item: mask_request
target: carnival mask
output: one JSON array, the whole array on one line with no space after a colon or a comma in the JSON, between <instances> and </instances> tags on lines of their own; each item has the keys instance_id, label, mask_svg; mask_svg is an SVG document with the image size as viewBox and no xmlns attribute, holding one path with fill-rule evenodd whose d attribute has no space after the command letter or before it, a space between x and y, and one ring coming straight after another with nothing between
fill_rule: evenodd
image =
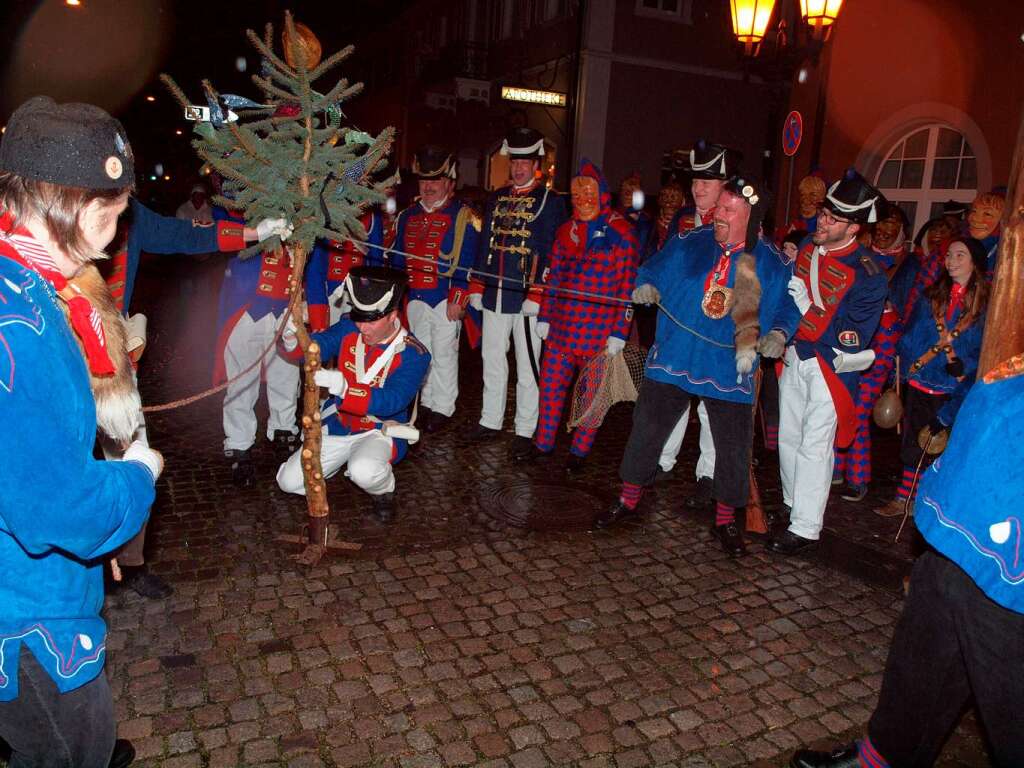
<instances>
[{"instance_id":1,"label":"carnival mask","mask_svg":"<svg viewBox=\"0 0 1024 768\"><path fill-rule=\"evenodd\" d=\"M981 240L993 234L999 226L1005 204L1005 198L995 194L981 194L972 202L967 218L970 235L976 239Z\"/></svg>"},{"instance_id":2,"label":"carnival mask","mask_svg":"<svg viewBox=\"0 0 1024 768\"><path fill-rule=\"evenodd\" d=\"M943 219L937 220L929 227L926 238L928 252L931 253L939 249L942 242L950 237L954 234L953 228Z\"/></svg>"},{"instance_id":3,"label":"carnival mask","mask_svg":"<svg viewBox=\"0 0 1024 768\"><path fill-rule=\"evenodd\" d=\"M808 176L801 180L798 186L800 216L807 218L815 216L826 195L826 186L824 180L816 176Z\"/></svg>"},{"instance_id":4,"label":"carnival mask","mask_svg":"<svg viewBox=\"0 0 1024 768\"><path fill-rule=\"evenodd\" d=\"M880 250L884 250L892 247L901 233L902 223L900 218L896 213L880 221L876 225L872 243L873 247Z\"/></svg>"},{"instance_id":5,"label":"carnival mask","mask_svg":"<svg viewBox=\"0 0 1024 768\"><path fill-rule=\"evenodd\" d=\"M599 186L597 180L589 176L577 176L572 180L570 189L574 213L574 218L580 221L588 222L597 218L599 211Z\"/></svg>"},{"instance_id":6,"label":"carnival mask","mask_svg":"<svg viewBox=\"0 0 1024 768\"><path fill-rule=\"evenodd\" d=\"M619 193L619 201L621 206L625 207L629 207L632 203L634 192L641 189L642 185L640 176L635 173L621 181Z\"/></svg>"},{"instance_id":7,"label":"carnival mask","mask_svg":"<svg viewBox=\"0 0 1024 768\"><path fill-rule=\"evenodd\" d=\"M682 188L675 184L669 184L662 188L659 193L657 201L660 215L669 218L683 205L684 199L684 194Z\"/></svg>"}]
</instances>

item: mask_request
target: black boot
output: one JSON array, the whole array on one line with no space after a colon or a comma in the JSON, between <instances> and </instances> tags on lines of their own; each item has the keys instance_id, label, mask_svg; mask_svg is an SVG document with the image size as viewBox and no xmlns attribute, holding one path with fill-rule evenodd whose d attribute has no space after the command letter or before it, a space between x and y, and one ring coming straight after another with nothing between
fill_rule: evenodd
<instances>
[{"instance_id":1,"label":"black boot","mask_svg":"<svg viewBox=\"0 0 1024 768\"><path fill-rule=\"evenodd\" d=\"M167 598L174 592L173 588L162 578L149 572L148 568L145 564L140 566L121 566L123 587L133 590L142 597L155 600Z\"/></svg>"},{"instance_id":2,"label":"black boot","mask_svg":"<svg viewBox=\"0 0 1024 768\"><path fill-rule=\"evenodd\" d=\"M597 529L605 529L613 526L626 519L639 515L638 508L629 509L620 499L608 510L602 513L596 517L593 523L593 527Z\"/></svg>"},{"instance_id":3,"label":"black boot","mask_svg":"<svg viewBox=\"0 0 1024 768\"><path fill-rule=\"evenodd\" d=\"M860 763L856 744L828 752L805 750L796 751L790 762L790 768L859 768Z\"/></svg>"},{"instance_id":4,"label":"black boot","mask_svg":"<svg viewBox=\"0 0 1024 768\"><path fill-rule=\"evenodd\" d=\"M274 430L272 442L275 448L285 450L291 453L298 447L301 441L300 435L291 432L287 430Z\"/></svg>"},{"instance_id":5,"label":"black boot","mask_svg":"<svg viewBox=\"0 0 1024 768\"><path fill-rule=\"evenodd\" d=\"M552 453L543 451L527 438L517 436L516 441L510 451L512 462L516 464L526 464L545 459L550 457Z\"/></svg>"},{"instance_id":6,"label":"black boot","mask_svg":"<svg viewBox=\"0 0 1024 768\"><path fill-rule=\"evenodd\" d=\"M696 488L692 495L687 498L685 502L686 506L692 509L700 509L709 505L711 501L713 492L713 480L709 477L700 477L697 482Z\"/></svg>"},{"instance_id":7,"label":"black boot","mask_svg":"<svg viewBox=\"0 0 1024 768\"><path fill-rule=\"evenodd\" d=\"M255 469L250 452L249 450L227 450L224 455L231 461L232 481L237 487L246 488L251 487L255 481Z\"/></svg>"},{"instance_id":8,"label":"black boot","mask_svg":"<svg viewBox=\"0 0 1024 768\"><path fill-rule=\"evenodd\" d=\"M582 473L585 467L586 457L575 454L570 452L569 456L565 463L564 470L567 475L571 477L577 477Z\"/></svg>"},{"instance_id":9,"label":"black boot","mask_svg":"<svg viewBox=\"0 0 1024 768\"><path fill-rule=\"evenodd\" d=\"M725 523L726 524L712 526L711 530L712 536L719 541L724 551L731 557L739 557L747 554L745 544L738 528L735 522Z\"/></svg>"},{"instance_id":10,"label":"black boot","mask_svg":"<svg viewBox=\"0 0 1024 768\"><path fill-rule=\"evenodd\" d=\"M789 556L812 550L818 547L818 541L805 538L795 534L787 529L772 538L767 544L766 548L770 553Z\"/></svg>"},{"instance_id":11,"label":"black boot","mask_svg":"<svg viewBox=\"0 0 1024 768\"><path fill-rule=\"evenodd\" d=\"M425 431L429 433L435 433L445 428L450 423L450 417L437 412L431 412L430 416L425 423Z\"/></svg>"},{"instance_id":12,"label":"black boot","mask_svg":"<svg viewBox=\"0 0 1024 768\"><path fill-rule=\"evenodd\" d=\"M470 441L475 442L484 442L496 439L501 436L501 430L489 428L479 423L468 435Z\"/></svg>"},{"instance_id":13,"label":"black boot","mask_svg":"<svg viewBox=\"0 0 1024 768\"><path fill-rule=\"evenodd\" d=\"M116 739L112 755L107 768L127 768L134 760L136 753L134 748L130 741L123 739Z\"/></svg>"},{"instance_id":14,"label":"black boot","mask_svg":"<svg viewBox=\"0 0 1024 768\"><path fill-rule=\"evenodd\" d=\"M372 514L377 521L383 524L388 524L392 522L397 515L397 505L394 492L376 495L371 495L372 507Z\"/></svg>"}]
</instances>

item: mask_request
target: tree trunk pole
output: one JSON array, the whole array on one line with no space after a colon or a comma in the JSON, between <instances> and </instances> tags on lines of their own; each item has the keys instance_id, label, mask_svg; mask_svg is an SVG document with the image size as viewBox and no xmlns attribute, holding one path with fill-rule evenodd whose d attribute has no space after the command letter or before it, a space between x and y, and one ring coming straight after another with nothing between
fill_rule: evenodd
<instances>
[{"instance_id":1,"label":"tree trunk pole","mask_svg":"<svg viewBox=\"0 0 1024 768\"><path fill-rule=\"evenodd\" d=\"M1022 115L1010 176L1006 205L1004 209L994 284L987 311L987 316L978 374L979 378L1005 360L1024 351L1024 240L1024 112Z\"/></svg>"}]
</instances>

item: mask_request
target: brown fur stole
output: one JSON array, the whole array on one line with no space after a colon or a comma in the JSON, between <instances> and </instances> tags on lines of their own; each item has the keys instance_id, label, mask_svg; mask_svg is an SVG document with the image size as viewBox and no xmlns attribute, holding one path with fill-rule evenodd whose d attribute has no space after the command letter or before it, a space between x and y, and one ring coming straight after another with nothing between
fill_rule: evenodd
<instances>
[{"instance_id":1,"label":"brown fur stole","mask_svg":"<svg viewBox=\"0 0 1024 768\"><path fill-rule=\"evenodd\" d=\"M743 253L739 258L733 292L733 305L730 311L735 327L735 343L737 354L755 350L759 336L759 307L761 296L761 286L756 273L756 261L751 253Z\"/></svg>"}]
</instances>

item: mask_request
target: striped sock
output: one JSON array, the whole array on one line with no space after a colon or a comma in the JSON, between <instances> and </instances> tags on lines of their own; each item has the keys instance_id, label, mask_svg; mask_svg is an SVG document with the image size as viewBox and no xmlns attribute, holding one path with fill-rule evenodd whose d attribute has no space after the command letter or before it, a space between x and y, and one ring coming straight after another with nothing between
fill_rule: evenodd
<instances>
[{"instance_id":1,"label":"striped sock","mask_svg":"<svg viewBox=\"0 0 1024 768\"><path fill-rule=\"evenodd\" d=\"M875 748L869 737L865 737L864 739L857 742L858 751L858 755L862 768L889 768L889 764Z\"/></svg>"},{"instance_id":2,"label":"striped sock","mask_svg":"<svg viewBox=\"0 0 1024 768\"><path fill-rule=\"evenodd\" d=\"M720 502L716 502L715 525L718 526L724 525L735 522L735 507Z\"/></svg>"},{"instance_id":3,"label":"striped sock","mask_svg":"<svg viewBox=\"0 0 1024 768\"><path fill-rule=\"evenodd\" d=\"M620 494L620 501L626 508L631 510L635 509L640 501L644 491L644 487L639 485L628 482L624 482Z\"/></svg>"},{"instance_id":4,"label":"striped sock","mask_svg":"<svg viewBox=\"0 0 1024 768\"><path fill-rule=\"evenodd\" d=\"M769 426L766 431L766 435L765 440L767 449L773 451L777 450L778 446L778 426Z\"/></svg>"},{"instance_id":5,"label":"striped sock","mask_svg":"<svg viewBox=\"0 0 1024 768\"><path fill-rule=\"evenodd\" d=\"M897 499L902 501L907 499L910 495L914 482L915 473L914 468L908 466L904 466L901 481L897 491Z\"/></svg>"}]
</instances>

